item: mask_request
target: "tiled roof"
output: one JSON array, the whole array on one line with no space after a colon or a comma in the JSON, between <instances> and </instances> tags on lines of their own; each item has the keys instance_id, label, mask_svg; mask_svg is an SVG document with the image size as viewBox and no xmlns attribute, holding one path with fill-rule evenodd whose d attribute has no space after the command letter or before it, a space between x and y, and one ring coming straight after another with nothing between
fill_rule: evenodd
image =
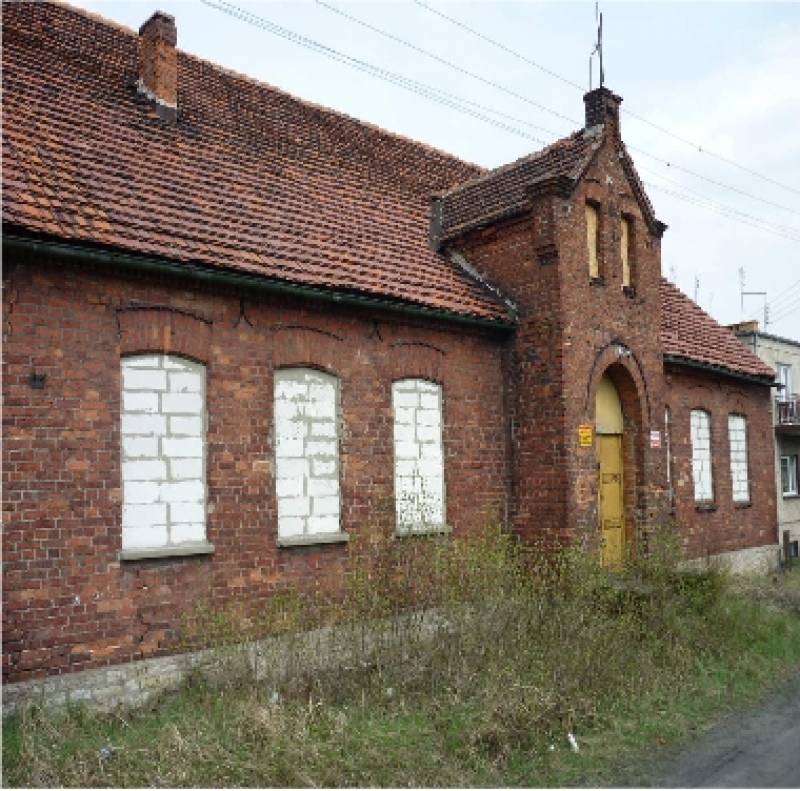
<instances>
[{"instance_id":1,"label":"tiled roof","mask_svg":"<svg viewBox=\"0 0 800 791\"><path fill-rule=\"evenodd\" d=\"M179 122L173 127L160 122L137 92L137 34L62 4L15 3L3 7L3 221L33 232L187 262L247 271L291 282L392 299L490 320L508 320L507 309L498 298L448 259L433 252L429 243L431 194L478 175L481 169L431 148L299 100L283 92L178 52Z\"/></svg>"},{"instance_id":2,"label":"tiled roof","mask_svg":"<svg viewBox=\"0 0 800 791\"><path fill-rule=\"evenodd\" d=\"M531 186L546 179L562 177L574 181L581 175L595 152L603 142L603 134L588 134L584 129L539 151L481 175L468 182L455 186L442 195L438 207L439 238L443 240L468 230L524 210L530 202L527 192Z\"/></svg>"},{"instance_id":3,"label":"tiled roof","mask_svg":"<svg viewBox=\"0 0 800 791\"><path fill-rule=\"evenodd\" d=\"M661 284L662 306L662 344L665 357L671 357L707 365L734 373L774 380L775 373L742 343L731 330L720 325L674 285L662 278Z\"/></svg>"},{"instance_id":4,"label":"tiled roof","mask_svg":"<svg viewBox=\"0 0 800 791\"><path fill-rule=\"evenodd\" d=\"M413 141L297 99L281 91L181 52L178 56L178 125L164 125L136 91L138 37L133 31L61 4L24 2L3 5L3 223L25 231L183 262L242 271L294 283L385 298L488 320L508 321L507 306L489 289L429 246L431 198L438 193L442 218L450 232L518 210L529 187L544 178L578 178L599 144L602 136L578 132L534 154L490 172ZM736 339L675 288L663 283L664 354L756 376L771 377L773 373Z\"/></svg>"}]
</instances>

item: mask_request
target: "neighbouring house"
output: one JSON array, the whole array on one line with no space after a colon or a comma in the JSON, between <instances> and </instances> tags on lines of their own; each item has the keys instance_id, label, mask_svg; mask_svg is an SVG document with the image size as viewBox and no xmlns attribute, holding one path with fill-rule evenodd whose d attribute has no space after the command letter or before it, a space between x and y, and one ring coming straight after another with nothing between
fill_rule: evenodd
<instances>
[{"instance_id":1,"label":"neighbouring house","mask_svg":"<svg viewBox=\"0 0 800 791\"><path fill-rule=\"evenodd\" d=\"M654 529L673 525L689 558L721 557L742 568L775 562L777 556L772 404L773 370L660 275L662 224L656 217L620 135L619 97L603 87L585 95L585 127L541 151L491 171L316 105L178 50L175 20L157 12L136 33L64 4L20 2L3 7L3 484L3 672L6 683L62 677L174 653L180 614L192 606L265 601L287 584L306 584L344 569L352 537L378 530L400 542L417 534L443 534L448 542L498 522L525 540L577 541L612 565L646 549Z\"/></svg>"},{"instance_id":2,"label":"neighbouring house","mask_svg":"<svg viewBox=\"0 0 800 791\"><path fill-rule=\"evenodd\" d=\"M778 528L778 540L783 546L783 534L788 531L788 551L790 557L798 558L800 543L800 489L798 485L800 468L800 342L761 332L757 321L746 321L731 326L738 336L754 353L775 370L777 389L773 403L774 438L775 442L775 465L777 476Z\"/></svg>"}]
</instances>

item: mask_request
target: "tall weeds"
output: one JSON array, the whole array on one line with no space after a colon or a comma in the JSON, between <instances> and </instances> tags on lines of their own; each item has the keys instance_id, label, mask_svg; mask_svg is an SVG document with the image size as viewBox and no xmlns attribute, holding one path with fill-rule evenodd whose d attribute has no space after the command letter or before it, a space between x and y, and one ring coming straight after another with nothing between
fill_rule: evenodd
<instances>
[{"instance_id":1,"label":"tall weeds","mask_svg":"<svg viewBox=\"0 0 800 791\"><path fill-rule=\"evenodd\" d=\"M234 647L231 655L242 660L235 673L229 663L223 675L226 683L254 684L283 699L309 698L335 703L400 695L407 699L430 699L445 691L451 700L469 701L484 713L475 738L488 744L501 740L505 744L572 729L592 721L617 701L665 676L676 677L702 652L712 652L730 637L732 617L719 602L727 581L719 572L681 573L678 554L668 540L655 538L651 556L614 573L600 567L594 557L578 549L543 550L536 546L524 546L499 529L487 529L478 535L457 540L446 537L412 537L398 541L374 537L352 546L351 561L342 586L321 583L314 591L288 591L273 599L265 610L244 616L236 611L195 613L183 630L193 644L202 636L207 644ZM241 654L241 647L261 638L258 651ZM279 640L262 640L271 635L283 635Z\"/></svg>"}]
</instances>

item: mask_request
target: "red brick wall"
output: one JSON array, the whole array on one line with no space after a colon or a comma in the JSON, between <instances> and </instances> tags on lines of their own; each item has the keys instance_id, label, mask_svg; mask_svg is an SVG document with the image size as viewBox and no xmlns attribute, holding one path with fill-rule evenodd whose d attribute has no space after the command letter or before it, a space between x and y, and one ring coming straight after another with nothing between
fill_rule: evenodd
<instances>
[{"instance_id":1,"label":"red brick wall","mask_svg":"<svg viewBox=\"0 0 800 791\"><path fill-rule=\"evenodd\" d=\"M609 134L566 206L559 212L559 247L563 282L564 344L566 403L565 442L568 458L570 497L569 525L591 543L598 534L597 464L594 450L578 446L578 425L595 423L595 395L600 380L606 371L613 380L622 400L624 423L623 447L625 521L628 545L635 549L650 530L668 519L668 502L664 447L651 449L650 432L663 431L664 399L663 355L661 346L660 237L650 226L620 161L616 139ZM585 205L590 201L599 208L599 279L590 281L586 236ZM620 227L623 216L632 223L631 289L623 289Z\"/></svg>"},{"instance_id":2,"label":"red brick wall","mask_svg":"<svg viewBox=\"0 0 800 791\"><path fill-rule=\"evenodd\" d=\"M277 548L272 429L273 370L281 365L317 365L340 376L342 417L342 528L352 534L393 529L393 432L390 385L395 378L420 375L443 384L447 516L456 536L502 519L507 507L508 479L501 337L452 325L416 322L322 308L318 305L194 287L177 280L159 282L52 262L5 257L7 284L4 297L4 493L3 674L10 681L170 652L180 613L201 600L211 604L264 599L288 581L312 580L342 567L347 545ZM208 463L208 538L217 551L210 557L120 562L121 530L120 439L120 354L145 350L182 353L207 363ZM30 387L32 372L47 375L43 390Z\"/></svg>"},{"instance_id":3,"label":"red brick wall","mask_svg":"<svg viewBox=\"0 0 800 791\"><path fill-rule=\"evenodd\" d=\"M768 387L677 368L667 370L667 397L671 415L672 474L675 491L675 518L681 529L688 556L695 557L776 543L777 527L772 415ZM703 409L710 413L711 421L714 494L714 510L699 509L695 504L692 471L692 454L690 430L690 412L694 409ZM747 418L748 457L751 505L735 504L732 500L727 416L732 413L743 415Z\"/></svg>"},{"instance_id":4,"label":"red brick wall","mask_svg":"<svg viewBox=\"0 0 800 791\"><path fill-rule=\"evenodd\" d=\"M578 426L594 423L595 395L599 381L607 370L612 373L622 398L625 415L625 504L631 544L644 532L667 519L665 449L650 449L650 430L663 431L664 385L660 329L660 238L650 230L623 170L612 138L608 138L573 193L567 198L556 193L532 196L529 212L513 221L468 234L453 245L492 282L513 297L519 308L520 328L508 348L509 392L513 439L514 525L520 534L531 537L545 531L570 541L579 538L591 543L597 540L597 464L594 448L578 447ZM588 199L598 204L600 212L600 280L590 281L584 210ZM623 214L633 220L633 291L623 292L619 226Z\"/></svg>"},{"instance_id":5,"label":"red brick wall","mask_svg":"<svg viewBox=\"0 0 800 791\"><path fill-rule=\"evenodd\" d=\"M561 308L561 279L558 263L542 257L533 228L534 218L526 217L472 234L457 245L472 265L477 267L505 293L512 295L519 312L519 329L506 345L504 362L508 385L508 401L512 460L512 522L516 531L526 538L545 535L559 536L567 526L567 461L563 440L564 408L563 337L563 318Z\"/></svg>"}]
</instances>

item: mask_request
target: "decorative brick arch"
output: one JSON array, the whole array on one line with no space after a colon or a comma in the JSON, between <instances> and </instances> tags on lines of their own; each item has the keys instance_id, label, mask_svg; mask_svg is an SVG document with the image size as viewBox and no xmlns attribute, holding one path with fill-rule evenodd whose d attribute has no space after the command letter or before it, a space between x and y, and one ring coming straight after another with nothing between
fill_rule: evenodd
<instances>
[{"instance_id":1,"label":"decorative brick arch","mask_svg":"<svg viewBox=\"0 0 800 791\"><path fill-rule=\"evenodd\" d=\"M445 357L445 352L439 348L427 343L416 341L398 341L391 345L387 363L387 373L391 381L409 378L423 379L443 385L443 377Z\"/></svg>"},{"instance_id":2,"label":"decorative brick arch","mask_svg":"<svg viewBox=\"0 0 800 791\"><path fill-rule=\"evenodd\" d=\"M168 306L130 306L117 311L121 355L155 352L179 355L205 364L209 362L212 330L212 321L199 315Z\"/></svg>"},{"instance_id":3,"label":"decorative brick arch","mask_svg":"<svg viewBox=\"0 0 800 791\"><path fill-rule=\"evenodd\" d=\"M627 407L639 414L642 427L651 423L651 408L650 397L641 365L635 353L619 340L612 340L596 356L587 382L586 395L584 405L584 414L594 415L594 400L600 380L608 372L620 392L620 397L623 401L623 413ZM630 393L630 384L636 390ZM621 374L623 369L629 378ZM628 413L633 418L633 411Z\"/></svg>"},{"instance_id":4,"label":"decorative brick arch","mask_svg":"<svg viewBox=\"0 0 800 791\"><path fill-rule=\"evenodd\" d=\"M341 359L343 351L342 339L333 333L305 325L279 325L272 326L273 341L271 352L275 368L298 367L318 368L329 373L336 375L341 367Z\"/></svg>"}]
</instances>

